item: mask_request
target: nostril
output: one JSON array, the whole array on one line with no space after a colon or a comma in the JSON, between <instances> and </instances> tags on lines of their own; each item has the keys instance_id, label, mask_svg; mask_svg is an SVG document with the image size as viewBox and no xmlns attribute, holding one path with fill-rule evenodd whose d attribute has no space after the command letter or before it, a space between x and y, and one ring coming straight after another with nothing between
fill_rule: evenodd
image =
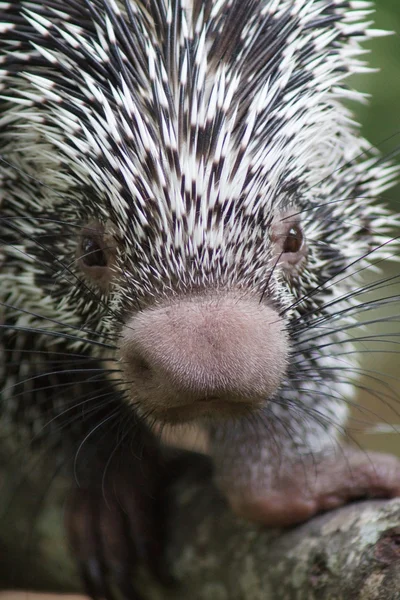
<instances>
[{"instance_id":1,"label":"nostril","mask_svg":"<svg viewBox=\"0 0 400 600\"><path fill-rule=\"evenodd\" d=\"M222 399L220 397L216 396L205 396L200 398L196 401L201 403L204 402L206 403L211 402L218 402Z\"/></svg>"},{"instance_id":2,"label":"nostril","mask_svg":"<svg viewBox=\"0 0 400 600\"><path fill-rule=\"evenodd\" d=\"M132 364L137 375L144 377L149 377L152 369L146 360L140 357L138 357L134 359Z\"/></svg>"}]
</instances>

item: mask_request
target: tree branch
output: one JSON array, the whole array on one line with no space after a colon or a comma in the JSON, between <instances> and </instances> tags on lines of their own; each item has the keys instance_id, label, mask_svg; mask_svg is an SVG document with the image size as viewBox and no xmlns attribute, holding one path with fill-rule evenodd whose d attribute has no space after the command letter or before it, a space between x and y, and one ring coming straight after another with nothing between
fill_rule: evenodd
<instances>
[{"instance_id":1,"label":"tree branch","mask_svg":"<svg viewBox=\"0 0 400 600\"><path fill-rule=\"evenodd\" d=\"M359 600L400 600L400 499L389 501L371 501L353 504L320 516L294 529L283 531L261 528L234 517L219 494L208 479L196 483L190 475L175 486L169 513L169 560L174 575L180 583L168 596L177 600Z\"/></svg>"},{"instance_id":2,"label":"tree branch","mask_svg":"<svg viewBox=\"0 0 400 600\"><path fill-rule=\"evenodd\" d=\"M168 589L161 589L143 574L142 581L148 597L153 600L400 600L400 500L362 502L322 515L294 529L282 531L261 528L234 517L213 485L209 476L195 468L192 473L183 475L170 487L168 510L168 563L177 582ZM43 513L37 520L34 561L48 577L47 589L66 589L65 581L74 582L73 567L68 559L62 529L52 525L62 522L62 495L58 489L56 495L59 514L55 514L54 499L47 498ZM14 513L8 524L11 536L15 540L15 525L31 518L26 506L29 497L25 495L25 503L21 504L20 515ZM32 563L27 555L26 542L21 549L21 560L19 574L32 572ZM29 580L18 578L18 585L32 587ZM2 541L7 540L3 523L1 523ZM76 589L74 584L68 586L68 590Z\"/></svg>"}]
</instances>

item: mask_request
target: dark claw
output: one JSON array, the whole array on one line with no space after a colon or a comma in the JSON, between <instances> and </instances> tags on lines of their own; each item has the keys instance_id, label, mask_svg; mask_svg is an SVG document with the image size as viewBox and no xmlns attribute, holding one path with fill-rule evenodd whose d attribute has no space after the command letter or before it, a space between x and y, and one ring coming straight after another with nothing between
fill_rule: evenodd
<instances>
[{"instance_id":1,"label":"dark claw","mask_svg":"<svg viewBox=\"0 0 400 600\"><path fill-rule=\"evenodd\" d=\"M76 487L73 494L74 498L67 508L67 529L73 554L78 563L81 576L85 591L93 600L143 600L142 596L134 586L134 575L136 567L144 562L143 556L139 556L135 549L138 544L133 539L136 533L130 522L126 527L126 516L123 505L114 501L105 500L98 489L93 492ZM127 496L126 501L133 500ZM139 520L141 515L135 515Z\"/></svg>"},{"instance_id":2,"label":"dark claw","mask_svg":"<svg viewBox=\"0 0 400 600\"><path fill-rule=\"evenodd\" d=\"M85 593L94 600L100 600L106 598L112 600L114 600L107 582L104 564L102 567L96 558L91 558L86 562L80 564L80 571Z\"/></svg>"},{"instance_id":3,"label":"dark claw","mask_svg":"<svg viewBox=\"0 0 400 600\"><path fill-rule=\"evenodd\" d=\"M87 595L96 600L106 599L114 600L108 581L108 570L105 564L99 526L100 505L92 497L91 492L80 488L75 488L66 511L66 526L70 541L72 553L77 561L84 589Z\"/></svg>"}]
</instances>

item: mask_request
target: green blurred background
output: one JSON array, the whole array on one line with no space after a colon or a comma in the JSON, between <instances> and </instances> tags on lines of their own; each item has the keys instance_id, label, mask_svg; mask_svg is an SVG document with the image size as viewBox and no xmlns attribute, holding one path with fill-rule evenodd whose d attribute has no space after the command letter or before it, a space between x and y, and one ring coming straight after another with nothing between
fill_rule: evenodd
<instances>
[{"instance_id":1,"label":"green blurred background","mask_svg":"<svg viewBox=\"0 0 400 600\"><path fill-rule=\"evenodd\" d=\"M394 34L388 37L377 38L363 45L372 52L367 58L369 65L379 69L378 73L354 78L354 83L357 88L372 95L368 106L356 106L355 111L363 123L363 131L367 138L386 152L400 146L400 0L375 0L376 12L372 17L375 23L374 27L394 32ZM400 190L398 186L395 191L391 191L388 195L394 203L392 207L396 207L395 200Z\"/></svg>"},{"instance_id":2,"label":"green blurred background","mask_svg":"<svg viewBox=\"0 0 400 600\"><path fill-rule=\"evenodd\" d=\"M395 32L393 36L377 38L365 45L372 51L367 58L369 65L381 69L378 73L360 76L353 79L354 87L371 95L369 104L365 106L353 104L352 109L362 124L362 131L365 137L380 149L385 155L400 149L400 0L376 0L376 14L372 16L375 22L375 27ZM363 352L361 366L369 372L361 380L361 385L372 390L359 390L356 401L367 410L355 410L349 429L350 435L369 448L391 451L400 455L400 335L391 337L385 342L369 342L363 346L362 350L377 350L370 353ZM393 319L388 325L377 324L368 328L367 335L382 334L392 335L400 332L400 263L386 266L384 276L399 276L395 286L391 285L387 290L381 290L372 297L376 298L399 294L398 299L386 311L367 312L360 316L360 322L381 317L388 313ZM384 198L395 214L400 215L400 184L395 187L384 194ZM366 421L382 422L382 433L360 434L361 430L367 428ZM396 228L392 235L400 235L400 229ZM400 164L400 155L393 159ZM371 278L376 281L377 274ZM379 378L385 383L378 383Z\"/></svg>"}]
</instances>

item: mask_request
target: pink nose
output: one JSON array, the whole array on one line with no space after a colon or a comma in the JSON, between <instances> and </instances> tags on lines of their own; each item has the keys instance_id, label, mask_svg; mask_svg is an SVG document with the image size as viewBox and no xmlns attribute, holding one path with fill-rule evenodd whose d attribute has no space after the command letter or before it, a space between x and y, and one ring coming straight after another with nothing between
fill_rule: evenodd
<instances>
[{"instance_id":1,"label":"pink nose","mask_svg":"<svg viewBox=\"0 0 400 600\"><path fill-rule=\"evenodd\" d=\"M261 304L257 300L232 297L207 297L195 296L188 299L173 299L170 303L145 310L136 314L126 325L122 333L121 359L130 390L131 399L144 409L166 419L181 406L193 405L188 418L193 418L204 410L201 405L212 403L218 408L218 404L231 405L261 406L276 390L285 371L287 354L287 342L282 320L272 308ZM182 420L178 414L173 419Z\"/></svg>"}]
</instances>

